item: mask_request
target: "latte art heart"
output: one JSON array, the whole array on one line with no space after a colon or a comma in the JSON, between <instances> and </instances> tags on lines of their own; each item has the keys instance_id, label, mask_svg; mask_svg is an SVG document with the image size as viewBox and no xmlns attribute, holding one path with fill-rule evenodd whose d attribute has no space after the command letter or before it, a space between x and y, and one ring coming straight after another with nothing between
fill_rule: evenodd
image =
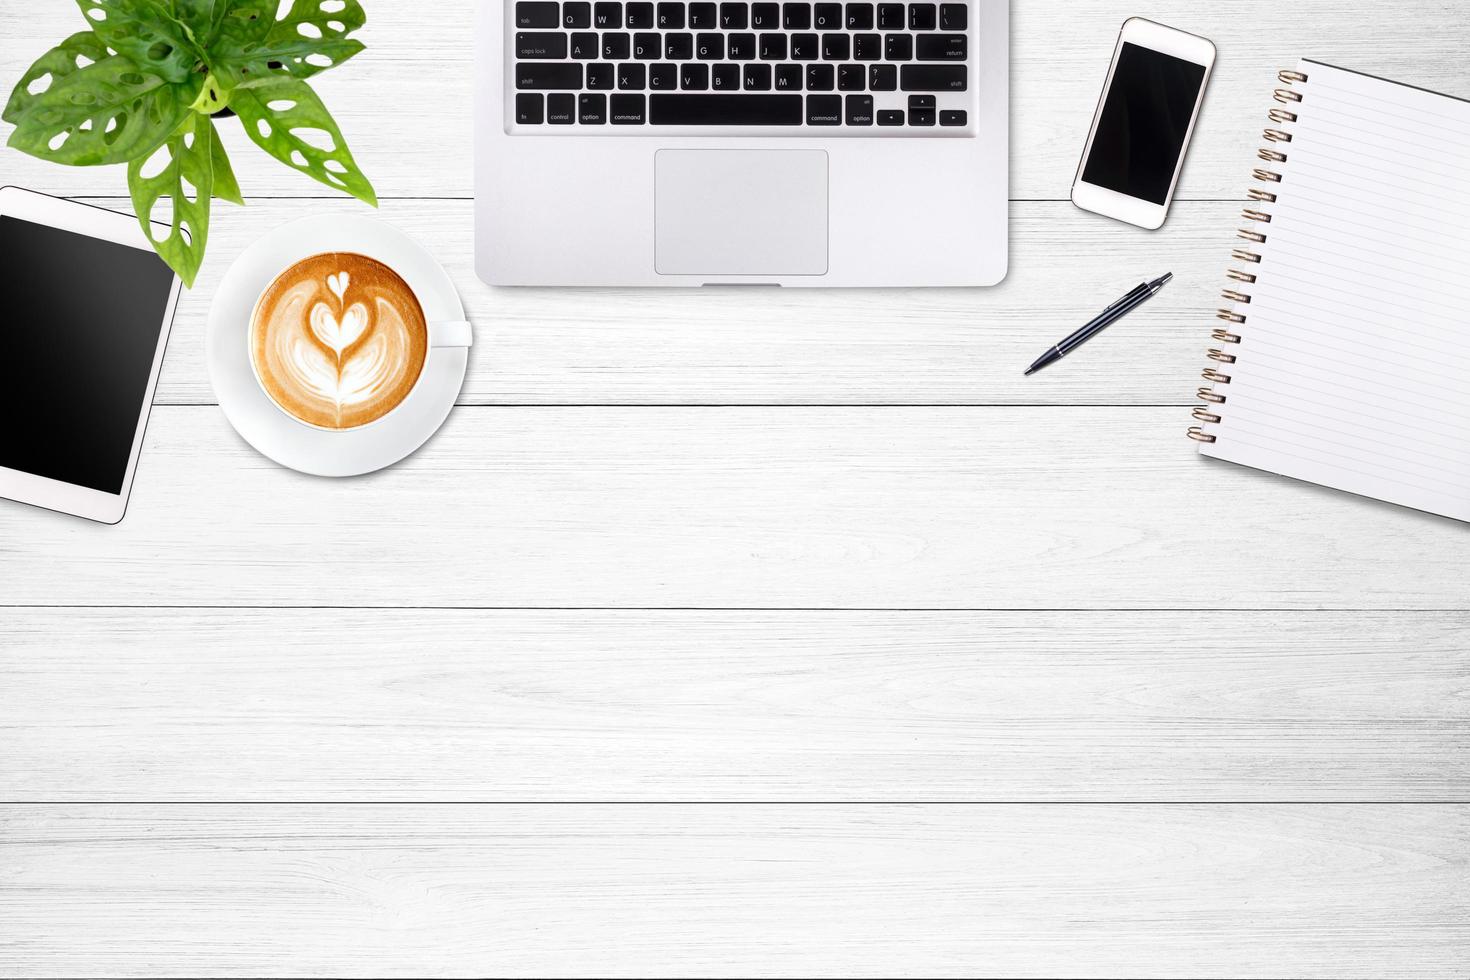
<instances>
[{"instance_id":1,"label":"latte art heart","mask_svg":"<svg viewBox=\"0 0 1470 980\"><path fill-rule=\"evenodd\" d=\"M373 422L396 408L416 385L427 356L428 332L423 312L407 283L386 265L354 253L330 253L306 259L282 273L261 297L252 320L252 359L263 388L277 405L303 422L329 429L348 429Z\"/></svg>"}]
</instances>

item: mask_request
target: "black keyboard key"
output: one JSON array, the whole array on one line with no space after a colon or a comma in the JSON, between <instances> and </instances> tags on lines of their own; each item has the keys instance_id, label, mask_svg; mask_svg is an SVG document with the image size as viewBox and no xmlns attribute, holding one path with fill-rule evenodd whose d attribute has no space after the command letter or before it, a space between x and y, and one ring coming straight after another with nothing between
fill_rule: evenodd
<instances>
[{"instance_id":1,"label":"black keyboard key","mask_svg":"<svg viewBox=\"0 0 1470 980\"><path fill-rule=\"evenodd\" d=\"M629 29L638 30L648 30L654 27L655 14L653 2L631 2L626 4L626 25Z\"/></svg>"},{"instance_id":2,"label":"black keyboard key","mask_svg":"<svg viewBox=\"0 0 1470 980\"><path fill-rule=\"evenodd\" d=\"M964 110L945 110L940 112L939 117L939 122L941 126L963 127L967 124L967 112Z\"/></svg>"},{"instance_id":3,"label":"black keyboard key","mask_svg":"<svg viewBox=\"0 0 1470 980\"><path fill-rule=\"evenodd\" d=\"M767 64L749 64L743 67L743 90L748 91L770 91L772 83L772 67Z\"/></svg>"},{"instance_id":4,"label":"black keyboard key","mask_svg":"<svg viewBox=\"0 0 1470 980\"><path fill-rule=\"evenodd\" d=\"M832 95L808 95L806 101L806 121L808 126L833 126L840 125L843 117L842 100L840 96Z\"/></svg>"},{"instance_id":5,"label":"black keyboard key","mask_svg":"<svg viewBox=\"0 0 1470 980\"><path fill-rule=\"evenodd\" d=\"M963 91L967 90L967 67L963 65L908 64L901 66L900 79L900 86L903 91L936 92L946 92Z\"/></svg>"},{"instance_id":6,"label":"black keyboard key","mask_svg":"<svg viewBox=\"0 0 1470 980\"><path fill-rule=\"evenodd\" d=\"M738 91L740 80L740 70L739 66L732 64L715 65L712 72L712 88L721 91Z\"/></svg>"},{"instance_id":7,"label":"black keyboard key","mask_svg":"<svg viewBox=\"0 0 1470 980\"><path fill-rule=\"evenodd\" d=\"M520 90L580 90L583 86L583 72L582 65L527 62L516 64L516 88Z\"/></svg>"},{"instance_id":8,"label":"black keyboard key","mask_svg":"<svg viewBox=\"0 0 1470 980\"><path fill-rule=\"evenodd\" d=\"M828 61L840 61L849 59L851 56L849 35L844 34L824 34L822 38L822 59Z\"/></svg>"},{"instance_id":9,"label":"black keyboard key","mask_svg":"<svg viewBox=\"0 0 1470 980\"><path fill-rule=\"evenodd\" d=\"M785 3L782 8L783 14L783 27L789 31L796 31L809 30L811 26L811 17L812 13L810 3Z\"/></svg>"},{"instance_id":10,"label":"black keyboard key","mask_svg":"<svg viewBox=\"0 0 1470 980\"><path fill-rule=\"evenodd\" d=\"M598 36L594 33L573 33L570 38L570 57L577 60L591 60L599 55L599 47Z\"/></svg>"},{"instance_id":11,"label":"black keyboard key","mask_svg":"<svg viewBox=\"0 0 1470 980\"><path fill-rule=\"evenodd\" d=\"M916 57L918 61L965 61L967 57L967 37L963 34L927 34L916 37Z\"/></svg>"},{"instance_id":12,"label":"black keyboard key","mask_svg":"<svg viewBox=\"0 0 1470 980\"><path fill-rule=\"evenodd\" d=\"M593 90L612 90L615 86L615 74L614 65L603 63L595 63L587 66L586 75L586 88Z\"/></svg>"},{"instance_id":13,"label":"black keyboard key","mask_svg":"<svg viewBox=\"0 0 1470 980\"><path fill-rule=\"evenodd\" d=\"M846 124L852 126L872 126L874 121L874 101L872 95L850 95L845 98L846 114Z\"/></svg>"},{"instance_id":14,"label":"black keyboard key","mask_svg":"<svg viewBox=\"0 0 1470 980\"><path fill-rule=\"evenodd\" d=\"M756 54L756 38L754 34L744 33L728 35L728 56L730 60L739 61L755 60Z\"/></svg>"},{"instance_id":15,"label":"black keyboard key","mask_svg":"<svg viewBox=\"0 0 1470 980\"><path fill-rule=\"evenodd\" d=\"M591 4L587 2L565 2L562 8L562 26L569 29L581 29L590 27L591 21Z\"/></svg>"},{"instance_id":16,"label":"black keyboard key","mask_svg":"<svg viewBox=\"0 0 1470 980\"><path fill-rule=\"evenodd\" d=\"M626 94L621 94L610 97L610 122L614 125L643 125L646 120L645 97L641 94L634 95Z\"/></svg>"},{"instance_id":17,"label":"black keyboard key","mask_svg":"<svg viewBox=\"0 0 1470 980\"><path fill-rule=\"evenodd\" d=\"M898 3L880 3L877 7L878 16L877 21L877 27L881 30L903 30L906 26L906 13L904 4Z\"/></svg>"},{"instance_id":18,"label":"black keyboard key","mask_svg":"<svg viewBox=\"0 0 1470 980\"><path fill-rule=\"evenodd\" d=\"M720 26L729 31L742 31L750 26L750 8L742 3L721 3L720 8Z\"/></svg>"},{"instance_id":19,"label":"black keyboard key","mask_svg":"<svg viewBox=\"0 0 1470 980\"><path fill-rule=\"evenodd\" d=\"M803 89L804 73L800 65L790 64L776 65L774 76L774 86L777 91L790 91L799 92Z\"/></svg>"},{"instance_id":20,"label":"black keyboard key","mask_svg":"<svg viewBox=\"0 0 1470 980\"><path fill-rule=\"evenodd\" d=\"M579 95L578 108L578 114L579 122L584 125L600 125L606 123L606 116L607 96L603 94L584 94Z\"/></svg>"},{"instance_id":21,"label":"black keyboard key","mask_svg":"<svg viewBox=\"0 0 1470 980\"><path fill-rule=\"evenodd\" d=\"M874 25L874 6L870 3L848 3L845 8L847 29L857 31L871 30Z\"/></svg>"},{"instance_id":22,"label":"black keyboard key","mask_svg":"<svg viewBox=\"0 0 1470 980\"><path fill-rule=\"evenodd\" d=\"M689 28L697 30L713 30L719 27L718 9L716 3L692 3L689 7Z\"/></svg>"},{"instance_id":23,"label":"black keyboard key","mask_svg":"<svg viewBox=\"0 0 1470 980\"><path fill-rule=\"evenodd\" d=\"M537 29L556 28L560 26L559 4L555 2L519 2L515 4L516 26L520 28Z\"/></svg>"},{"instance_id":24,"label":"black keyboard key","mask_svg":"<svg viewBox=\"0 0 1470 980\"><path fill-rule=\"evenodd\" d=\"M897 87L897 68L892 65L882 64L880 65L871 65L869 69L869 89L873 91L895 91Z\"/></svg>"},{"instance_id":25,"label":"black keyboard key","mask_svg":"<svg viewBox=\"0 0 1470 980\"><path fill-rule=\"evenodd\" d=\"M880 110L877 114L877 124L880 126L900 126L904 125L905 119L905 113L901 110Z\"/></svg>"},{"instance_id":26,"label":"black keyboard key","mask_svg":"<svg viewBox=\"0 0 1470 980\"><path fill-rule=\"evenodd\" d=\"M819 59L820 53L820 42L818 36L814 34L793 34L791 38L791 59L799 61L814 61Z\"/></svg>"},{"instance_id":27,"label":"black keyboard key","mask_svg":"<svg viewBox=\"0 0 1470 980\"><path fill-rule=\"evenodd\" d=\"M685 26L685 8L683 3L666 3L657 3L657 25L660 30L682 30Z\"/></svg>"},{"instance_id":28,"label":"black keyboard key","mask_svg":"<svg viewBox=\"0 0 1470 980\"><path fill-rule=\"evenodd\" d=\"M931 3L915 3L909 5L909 28L914 31L933 30L937 25L936 6Z\"/></svg>"},{"instance_id":29,"label":"black keyboard key","mask_svg":"<svg viewBox=\"0 0 1470 980\"><path fill-rule=\"evenodd\" d=\"M695 53L697 58L701 60L719 60L725 57L725 43L723 34L715 33L703 33L696 36L695 43Z\"/></svg>"},{"instance_id":30,"label":"black keyboard key","mask_svg":"<svg viewBox=\"0 0 1470 980\"><path fill-rule=\"evenodd\" d=\"M617 30L622 28L623 12L621 2L595 2L593 10L593 25L600 30Z\"/></svg>"},{"instance_id":31,"label":"black keyboard key","mask_svg":"<svg viewBox=\"0 0 1470 980\"><path fill-rule=\"evenodd\" d=\"M772 31L780 29L780 6L776 3L754 3L751 8L751 21L750 25L752 29L764 31Z\"/></svg>"},{"instance_id":32,"label":"black keyboard key","mask_svg":"<svg viewBox=\"0 0 1470 980\"><path fill-rule=\"evenodd\" d=\"M653 90L671 91L677 88L678 78L678 66L671 64L656 64L649 67L649 88Z\"/></svg>"},{"instance_id":33,"label":"black keyboard key","mask_svg":"<svg viewBox=\"0 0 1470 980\"><path fill-rule=\"evenodd\" d=\"M642 64L634 63L619 64L617 77L619 89L624 90L642 91L646 86L646 67Z\"/></svg>"},{"instance_id":34,"label":"black keyboard key","mask_svg":"<svg viewBox=\"0 0 1470 980\"><path fill-rule=\"evenodd\" d=\"M766 61L778 61L787 59L787 34L761 34L759 38L758 46L760 59Z\"/></svg>"},{"instance_id":35,"label":"black keyboard key","mask_svg":"<svg viewBox=\"0 0 1470 980\"><path fill-rule=\"evenodd\" d=\"M559 32L545 33L523 33L516 34L516 55L518 59L535 60L535 59L564 60L567 56L567 35Z\"/></svg>"},{"instance_id":36,"label":"black keyboard key","mask_svg":"<svg viewBox=\"0 0 1470 980\"><path fill-rule=\"evenodd\" d=\"M570 125L575 122L576 114L576 96L570 93L555 93L546 96L546 116L548 124L561 125Z\"/></svg>"},{"instance_id":37,"label":"black keyboard key","mask_svg":"<svg viewBox=\"0 0 1470 980\"><path fill-rule=\"evenodd\" d=\"M629 35L625 33L611 32L602 35L601 57L610 60L619 61L628 59L631 54L631 40Z\"/></svg>"},{"instance_id":38,"label":"black keyboard key","mask_svg":"<svg viewBox=\"0 0 1470 980\"><path fill-rule=\"evenodd\" d=\"M932 95L910 95L907 101L909 111L925 109L936 109L936 97Z\"/></svg>"},{"instance_id":39,"label":"black keyboard key","mask_svg":"<svg viewBox=\"0 0 1470 980\"><path fill-rule=\"evenodd\" d=\"M958 3L947 3L939 5L939 28L946 31L962 31L967 29L967 5Z\"/></svg>"},{"instance_id":40,"label":"black keyboard key","mask_svg":"<svg viewBox=\"0 0 1470 980\"><path fill-rule=\"evenodd\" d=\"M882 58L882 38L876 34L856 34L853 38L853 58L860 61L876 61Z\"/></svg>"},{"instance_id":41,"label":"black keyboard key","mask_svg":"<svg viewBox=\"0 0 1470 980\"><path fill-rule=\"evenodd\" d=\"M890 34L885 37L885 60L892 61L908 61L912 59L913 45L913 37L905 34Z\"/></svg>"},{"instance_id":42,"label":"black keyboard key","mask_svg":"<svg viewBox=\"0 0 1470 980\"><path fill-rule=\"evenodd\" d=\"M912 110L908 112L909 124L912 126L932 127L935 123L935 109L928 109Z\"/></svg>"},{"instance_id":43,"label":"black keyboard key","mask_svg":"<svg viewBox=\"0 0 1470 980\"><path fill-rule=\"evenodd\" d=\"M837 67L837 87L839 91L847 92L862 91L866 88L867 74L864 66L856 64L844 64Z\"/></svg>"},{"instance_id":44,"label":"black keyboard key","mask_svg":"<svg viewBox=\"0 0 1470 980\"><path fill-rule=\"evenodd\" d=\"M834 86L834 67L829 64L814 64L807 67L806 81L808 91L831 91Z\"/></svg>"},{"instance_id":45,"label":"black keyboard key","mask_svg":"<svg viewBox=\"0 0 1470 980\"><path fill-rule=\"evenodd\" d=\"M655 94L649 97L650 123L656 125L796 126L801 124L804 118L802 97L798 95L766 94Z\"/></svg>"},{"instance_id":46,"label":"black keyboard key","mask_svg":"<svg viewBox=\"0 0 1470 980\"><path fill-rule=\"evenodd\" d=\"M709 66L701 63L692 63L681 66L680 73L680 89L687 91L706 91L709 87Z\"/></svg>"},{"instance_id":47,"label":"black keyboard key","mask_svg":"<svg viewBox=\"0 0 1470 980\"><path fill-rule=\"evenodd\" d=\"M818 31L829 31L840 30L843 24L842 5L834 3L819 3L814 5L815 14L813 24Z\"/></svg>"},{"instance_id":48,"label":"black keyboard key","mask_svg":"<svg viewBox=\"0 0 1470 980\"><path fill-rule=\"evenodd\" d=\"M538 93L518 93L516 97L516 123L522 125L538 125L544 123L544 108L543 97Z\"/></svg>"},{"instance_id":49,"label":"black keyboard key","mask_svg":"<svg viewBox=\"0 0 1470 980\"><path fill-rule=\"evenodd\" d=\"M671 33L665 35L664 56L667 60L680 61L692 60L694 53L694 41L693 36L687 33Z\"/></svg>"},{"instance_id":50,"label":"black keyboard key","mask_svg":"<svg viewBox=\"0 0 1470 980\"><path fill-rule=\"evenodd\" d=\"M653 60L660 56L662 40L661 35L654 33L640 33L633 36L633 56L640 60Z\"/></svg>"}]
</instances>

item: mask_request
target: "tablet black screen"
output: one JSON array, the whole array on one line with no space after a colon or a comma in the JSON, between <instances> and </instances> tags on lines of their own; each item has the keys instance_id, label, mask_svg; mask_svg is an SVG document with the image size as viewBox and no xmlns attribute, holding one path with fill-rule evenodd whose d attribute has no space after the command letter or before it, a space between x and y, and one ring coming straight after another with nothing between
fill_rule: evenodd
<instances>
[{"instance_id":1,"label":"tablet black screen","mask_svg":"<svg viewBox=\"0 0 1470 980\"><path fill-rule=\"evenodd\" d=\"M0 292L0 466L107 493L121 494L172 285L172 271L153 253L0 214L0 267L5 287Z\"/></svg>"}]
</instances>

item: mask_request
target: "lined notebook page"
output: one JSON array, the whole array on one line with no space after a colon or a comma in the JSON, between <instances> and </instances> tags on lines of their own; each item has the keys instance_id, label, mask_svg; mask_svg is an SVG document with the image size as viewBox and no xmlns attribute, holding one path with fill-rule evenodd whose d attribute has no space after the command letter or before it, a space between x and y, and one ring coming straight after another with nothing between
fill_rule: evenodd
<instances>
[{"instance_id":1,"label":"lined notebook page","mask_svg":"<svg viewBox=\"0 0 1470 980\"><path fill-rule=\"evenodd\" d=\"M1240 346L1218 345L1238 358L1237 364L1213 365L1232 380L1214 389L1228 400L1217 412L1223 420L1204 429L1218 440L1201 448L1207 455L1470 522L1470 103L1304 60L1298 69L1309 81L1291 86L1302 95L1298 121L1271 125L1293 134L1291 143L1274 144L1289 160L1260 166L1283 174L1280 185L1256 184L1278 194L1277 202L1251 205L1273 219L1247 227L1267 236L1267 243L1239 245L1262 256L1259 266L1235 262L1232 267L1258 276L1255 285L1232 285L1253 300L1235 307L1247 322L1231 329L1243 338Z\"/></svg>"}]
</instances>

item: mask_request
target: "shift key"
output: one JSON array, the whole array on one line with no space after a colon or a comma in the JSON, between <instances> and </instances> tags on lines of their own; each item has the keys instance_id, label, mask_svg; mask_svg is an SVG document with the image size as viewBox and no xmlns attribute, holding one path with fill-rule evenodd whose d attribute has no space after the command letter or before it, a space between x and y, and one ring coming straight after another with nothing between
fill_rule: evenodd
<instances>
[{"instance_id":1,"label":"shift key","mask_svg":"<svg viewBox=\"0 0 1470 980\"><path fill-rule=\"evenodd\" d=\"M530 63L517 63L515 71L517 90L578 90L582 88L582 65L576 64Z\"/></svg>"},{"instance_id":2,"label":"shift key","mask_svg":"<svg viewBox=\"0 0 1470 980\"><path fill-rule=\"evenodd\" d=\"M905 64L900 67L900 90L912 92L944 92L963 91L967 89L967 65L926 64Z\"/></svg>"}]
</instances>

